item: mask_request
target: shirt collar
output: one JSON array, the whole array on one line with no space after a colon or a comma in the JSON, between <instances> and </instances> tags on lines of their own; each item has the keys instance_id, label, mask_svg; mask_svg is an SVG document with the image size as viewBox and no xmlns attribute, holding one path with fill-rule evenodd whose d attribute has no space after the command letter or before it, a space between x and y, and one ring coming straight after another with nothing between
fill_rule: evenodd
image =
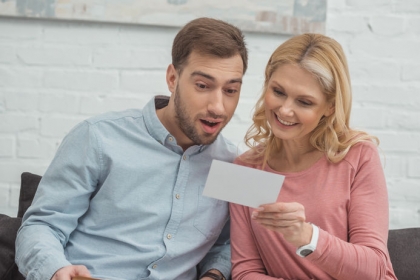
<instances>
[{"instance_id":1,"label":"shirt collar","mask_svg":"<svg viewBox=\"0 0 420 280\"><path fill-rule=\"evenodd\" d=\"M151 136L157 140L157 141L163 145L165 145L165 140L166 142L169 137L173 137L163 125L157 116L156 111L158 109L160 109L168 105L169 101L169 96L157 95L149 101L146 105L143 110L144 118L146 127ZM195 145L188 149L189 153L201 153L208 145Z\"/></svg>"},{"instance_id":2,"label":"shirt collar","mask_svg":"<svg viewBox=\"0 0 420 280\"><path fill-rule=\"evenodd\" d=\"M169 96L158 95L152 98L146 105L143 110L144 118L146 127L151 136L157 140L161 144L165 143L166 138L169 137L169 133L167 129L163 125L160 121L156 114L156 110L165 107L169 102Z\"/></svg>"}]
</instances>

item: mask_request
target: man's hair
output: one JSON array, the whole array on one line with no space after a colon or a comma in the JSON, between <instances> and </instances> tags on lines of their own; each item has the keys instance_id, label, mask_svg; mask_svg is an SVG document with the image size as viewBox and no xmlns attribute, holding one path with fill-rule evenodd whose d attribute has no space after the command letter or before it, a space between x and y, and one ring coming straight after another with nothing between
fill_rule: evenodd
<instances>
[{"instance_id":1,"label":"man's hair","mask_svg":"<svg viewBox=\"0 0 420 280\"><path fill-rule=\"evenodd\" d=\"M223 21L210 18L198 18L187 23L179 32L174 39L172 49L172 63L177 71L181 72L187 61L190 55L193 51L203 55L210 55L222 58L229 58L237 54L241 56L243 63L243 73L245 73L248 65L248 56L243 34L240 29L230 24Z\"/></svg>"}]
</instances>

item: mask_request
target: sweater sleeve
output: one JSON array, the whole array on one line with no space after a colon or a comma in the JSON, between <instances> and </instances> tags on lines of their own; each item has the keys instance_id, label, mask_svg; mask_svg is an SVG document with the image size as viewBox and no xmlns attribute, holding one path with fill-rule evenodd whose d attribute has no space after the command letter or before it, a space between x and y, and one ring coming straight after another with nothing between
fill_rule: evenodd
<instances>
[{"instance_id":1,"label":"sweater sleeve","mask_svg":"<svg viewBox=\"0 0 420 280\"><path fill-rule=\"evenodd\" d=\"M232 262L232 278L240 280L252 279L258 280L277 279L266 275L266 271L263 264L256 246L255 238L251 228L248 207L232 203L230 203L231 227L231 240Z\"/></svg>"},{"instance_id":2,"label":"sweater sleeve","mask_svg":"<svg viewBox=\"0 0 420 280\"><path fill-rule=\"evenodd\" d=\"M223 228L221 233L215 243L210 250L198 265L201 274L200 279L204 273L212 269L216 269L220 271L226 279L229 279L231 274L231 264L230 236L230 220L228 220Z\"/></svg>"},{"instance_id":3,"label":"sweater sleeve","mask_svg":"<svg viewBox=\"0 0 420 280\"><path fill-rule=\"evenodd\" d=\"M306 258L311 261L334 278L339 280L354 279L395 279L387 248L389 214L387 188L379 156L376 147L372 144L363 144L353 148L359 151L357 159L348 161L354 168L354 179L351 185L348 213L348 242L342 240L321 229L317 249Z\"/></svg>"}]
</instances>

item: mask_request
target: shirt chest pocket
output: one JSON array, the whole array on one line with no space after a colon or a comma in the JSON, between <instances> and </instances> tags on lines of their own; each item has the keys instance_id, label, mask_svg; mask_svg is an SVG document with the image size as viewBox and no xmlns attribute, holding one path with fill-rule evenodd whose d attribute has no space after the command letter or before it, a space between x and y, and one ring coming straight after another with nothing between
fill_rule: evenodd
<instances>
[{"instance_id":1,"label":"shirt chest pocket","mask_svg":"<svg viewBox=\"0 0 420 280\"><path fill-rule=\"evenodd\" d=\"M224 201L203 196L202 196L200 192L198 199L198 203L195 215L194 222L194 227L204 235L207 239L211 239L218 236L222 230L228 218L228 203Z\"/></svg>"}]
</instances>

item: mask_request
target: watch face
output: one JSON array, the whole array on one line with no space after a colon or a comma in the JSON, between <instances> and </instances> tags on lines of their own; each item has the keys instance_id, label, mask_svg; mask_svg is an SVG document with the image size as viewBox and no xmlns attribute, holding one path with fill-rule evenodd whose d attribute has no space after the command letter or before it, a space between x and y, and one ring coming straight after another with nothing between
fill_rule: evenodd
<instances>
[{"instance_id":1,"label":"watch face","mask_svg":"<svg viewBox=\"0 0 420 280\"><path fill-rule=\"evenodd\" d=\"M300 254L306 257L306 256L310 255L313 251L310 249L305 249L301 251L300 250Z\"/></svg>"}]
</instances>

